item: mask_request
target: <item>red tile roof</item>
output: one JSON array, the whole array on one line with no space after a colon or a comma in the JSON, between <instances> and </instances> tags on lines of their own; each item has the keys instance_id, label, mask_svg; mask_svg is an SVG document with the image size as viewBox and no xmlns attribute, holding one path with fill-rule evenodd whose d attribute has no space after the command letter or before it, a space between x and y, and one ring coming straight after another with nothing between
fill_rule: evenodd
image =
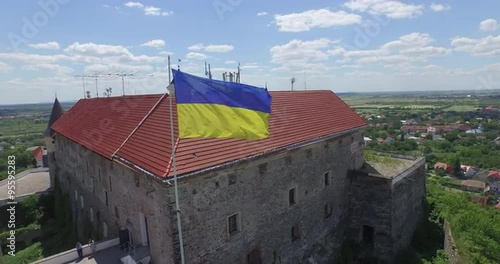
<instances>
[{"instance_id":1,"label":"red tile roof","mask_svg":"<svg viewBox=\"0 0 500 264\"><path fill-rule=\"evenodd\" d=\"M82 99L64 115L53 124L53 129L64 136L109 159L118 157L160 177L172 176L168 94L132 96L91 99ZM177 171L179 175L210 168L215 166L284 148L367 126L367 123L336 95L330 91L279 91L271 93L273 99L270 120L270 137L264 140L252 141L229 139L177 139L177 128L175 131ZM177 127L175 105L173 105L174 127Z\"/></svg>"},{"instance_id":2,"label":"red tile roof","mask_svg":"<svg viewBox=\"0 0 500 264\"><path fill-rule=\"evenodd\" d=\"M500 171L490 171L487 176L488 177L500 178Z\"/></svg>"},{"instance_id":3,"label":"red tile roof","mask_svg":"<svg viewBox=\"0 0 500 264\"><path fill-rule=\"evenodd\" d=\"M38 161L42 160L43 158L43 148L40 146L38 147L32 151L34 158Z\"/></svg>"}]
</instances>

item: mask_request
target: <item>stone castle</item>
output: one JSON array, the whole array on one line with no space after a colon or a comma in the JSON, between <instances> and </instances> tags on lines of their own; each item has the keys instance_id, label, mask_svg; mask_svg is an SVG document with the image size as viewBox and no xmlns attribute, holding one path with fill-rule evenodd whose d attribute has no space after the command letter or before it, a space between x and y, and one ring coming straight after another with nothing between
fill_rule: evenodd
<instances>
[{"instance_id":1,"label":"stone castle","mask_svg":"<svg viewBox=\"0 0 500 264\"><path fill-rule=\"evenodd\" d=\"M392 157L375 154L372 160L364 158L363 132L367 127L367 123L336 95L330 91L270 92L273 97L269 139L255 141L224 139L175 139L174 144L178 182L184 255L187 263L331 263L338 258L346 241L353 241L361 246L356 258L360 260L376 256L386 263L391 263L398 252L407 246L423 211L425 192L424 158ZM45 134L52 181L58 181L63 191L69 194L74 222L79 227L89 224L100 241L128 234L130 246L147 250L152 263L180 263L180 246L176 216L170 134L170 121L176 127L177 119L170 120L168 94L158 94L88 99L83 99L63 114L57 101L54 105L54 115Z\"/></svg>"}]
</instances>

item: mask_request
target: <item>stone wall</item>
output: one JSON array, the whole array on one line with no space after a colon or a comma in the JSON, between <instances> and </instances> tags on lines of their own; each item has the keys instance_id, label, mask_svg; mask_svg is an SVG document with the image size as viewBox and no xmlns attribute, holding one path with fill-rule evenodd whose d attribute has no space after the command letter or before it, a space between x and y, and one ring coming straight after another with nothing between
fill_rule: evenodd
<instances>
[{"instance_id":1,"label":"stone wall","mask_svg":"<svg viewBox=\"0 0 500 264\"><path fill-rule=\"evenodd\" d=\"M459 260L458 250L454 239L452 233L449 223L446 220L444 223L444 249L448 257L449 263L452 264L456 264L460 263Z\"/></svg>"},{"instance_id":2,"label":"stone wall","mask_svg":"<svg viewBox=\"0 0 500 264\"><path fill-rule=\"evenodd\" d=\"M423 214L426 190L425 160L422 158L417 161L415 165L407 169L407 171L397 177L393 180L392 195L392 234L394 241L393 247L396 254L398 252L410 244L414 231Z\"/></svg>"},{"instance_id":3,"label":"stone wall","mask_svg":"<svg viewBox=\"0 0 500 264\"><path fill-rule=\"evenodd\" d=\"M149 231L150 251L153 260L159 263L165 261L169 263L173 262L173 244L172 235L169 228L171 210L170 205L172 197L169 193L169 189L151 177L140 174L121 163L107 159L58 134L56 141L55 164L57 164L57 176L60 180L62 189L69 194L72 203L73 217L77 224L80 237L84 243L89 239L82 236L86 222L91 223L92 227L100 234L101 239L118 237L118 230L126 228L131 231L136 247L142 245L144 236L140 229L140 212L146 217ZM83 209L80 203L83 197ZM106 206L106 192L108 201ZM107 237L104 236L106 232L107 228Z\"/></svg>"},{"instance_id":4,"label":"stone wall","mask_svg":"<svg viewBox=\"0 0 500 264\"><path fill-rule=\"evenodd\" d=\"M357 257L364 258L375 256L386 263L391 263L393 259L401 250L409 245L414 231L422 215L425 195L425 159L421 158L403 172L395 177L385 177L354 170L351 174L352 186L351 184L350 239L360 243L360 252ZM373 228L373 241L366 241L363 236L364 226Z\"/></svg>"},{"instance_id":5,"label":"stone wall","mask_svg":"<svg viewBox=\"0 0 500 264\"><path fill-rule=\"evenodd\" d=\"M362 134L359 132L353 135L347 135L327 142L323 142L269 157L235 165L219 171L180 179L179 185L186 263L245 263L250 252L259 252L263 263L271 263L278 259L283 263L297 263L312 258L321 263L326 263L337 255L348 231L349 203L349 179L347 175L348 170L360 168L363 162L362 151L364 144ZM229 236L227 223L229 215L238 214L239 231ZM289 191L294 187L296 191L296 203L289 206ZM296 225L300 237L292 242L292 229ZM316 249L325 245L329 251L325 253ZM325 185L325 172L329 173L329 184ZM318 245L318 241L322 241L323 245Z\"/></svg>"},{"instance_id":6,"label":"stone wall","mask_svg":"<svg viewBox=\"0 0 500 264\"><path fill-rule=\"evenodd\" d=\"M352 176L350 212L350 238L354 241L359 242L361 251L357 257L362 258L373 255L386 257L393 256L391 220L392 206L391 181L387 178L364 175L359 172L353 172ZM364 226L373 227L373 241L363 241L363 230Z\"/></svg>"}]
</instances>

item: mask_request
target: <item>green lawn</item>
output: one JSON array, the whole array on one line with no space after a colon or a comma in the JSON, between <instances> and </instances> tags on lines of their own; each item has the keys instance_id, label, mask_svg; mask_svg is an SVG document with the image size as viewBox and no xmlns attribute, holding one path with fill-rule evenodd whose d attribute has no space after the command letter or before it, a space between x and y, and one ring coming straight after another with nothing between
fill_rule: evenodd
<instances>
[{"instance_id":1,"label":"green lawn","mask_svg":"<svg viewBox=\"0 0 500 264\"><path fill-rule=\"evenodd\" d=\"M471 105L453 105L449 107L448 107L442 110L447 111L465 112L474 111L477 109L477 106Z\"/></svg>"}]
</instances>

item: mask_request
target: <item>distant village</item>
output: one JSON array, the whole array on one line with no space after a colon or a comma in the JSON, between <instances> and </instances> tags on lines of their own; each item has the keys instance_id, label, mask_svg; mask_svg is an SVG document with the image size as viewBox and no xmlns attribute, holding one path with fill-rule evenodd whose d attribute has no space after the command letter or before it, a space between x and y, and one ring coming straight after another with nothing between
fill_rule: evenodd
<instances>
[{"instance_id":1,"label":"distant village","mask_svg":"<svg viewBox=\"0 0 500 264\"><path fill-rule=\"evenodd\" d=\"M388 131L378 137L372 138L368 136L364 136L365 145L372 143L392 145L397 141L404 140L414 140L416 144L420 145L429 140L436 141L444 141L446 135L450 133L471 134L480 142L484 142L492 140L495 145L500 146L500 131L497 131L497 136L493 139L486 137L482 124L498 122L497 116L500 112L499 106L483 106L470 113L470 121L456 121L448 124L440 113L433 117L426 114L421 117L411 118L400 120L400 128L394 127L394 122L390 123L384 114L369 112L358 113L367 120L372 128L380 128L383 132L390 129L384 129L392 126L398 132L392 133ZM500 170L489 170L480 168L474 164L460 164L459 174L457 173L456 164L452 164L442 161L438 161L433 165L434 173L444 177L447 181L446 186L457 189L478 194L472 197L473 202L479 203L484 205L488 204L488 197L495 197L496 208L500 209Z\"/></svg>"}]
</instances>

